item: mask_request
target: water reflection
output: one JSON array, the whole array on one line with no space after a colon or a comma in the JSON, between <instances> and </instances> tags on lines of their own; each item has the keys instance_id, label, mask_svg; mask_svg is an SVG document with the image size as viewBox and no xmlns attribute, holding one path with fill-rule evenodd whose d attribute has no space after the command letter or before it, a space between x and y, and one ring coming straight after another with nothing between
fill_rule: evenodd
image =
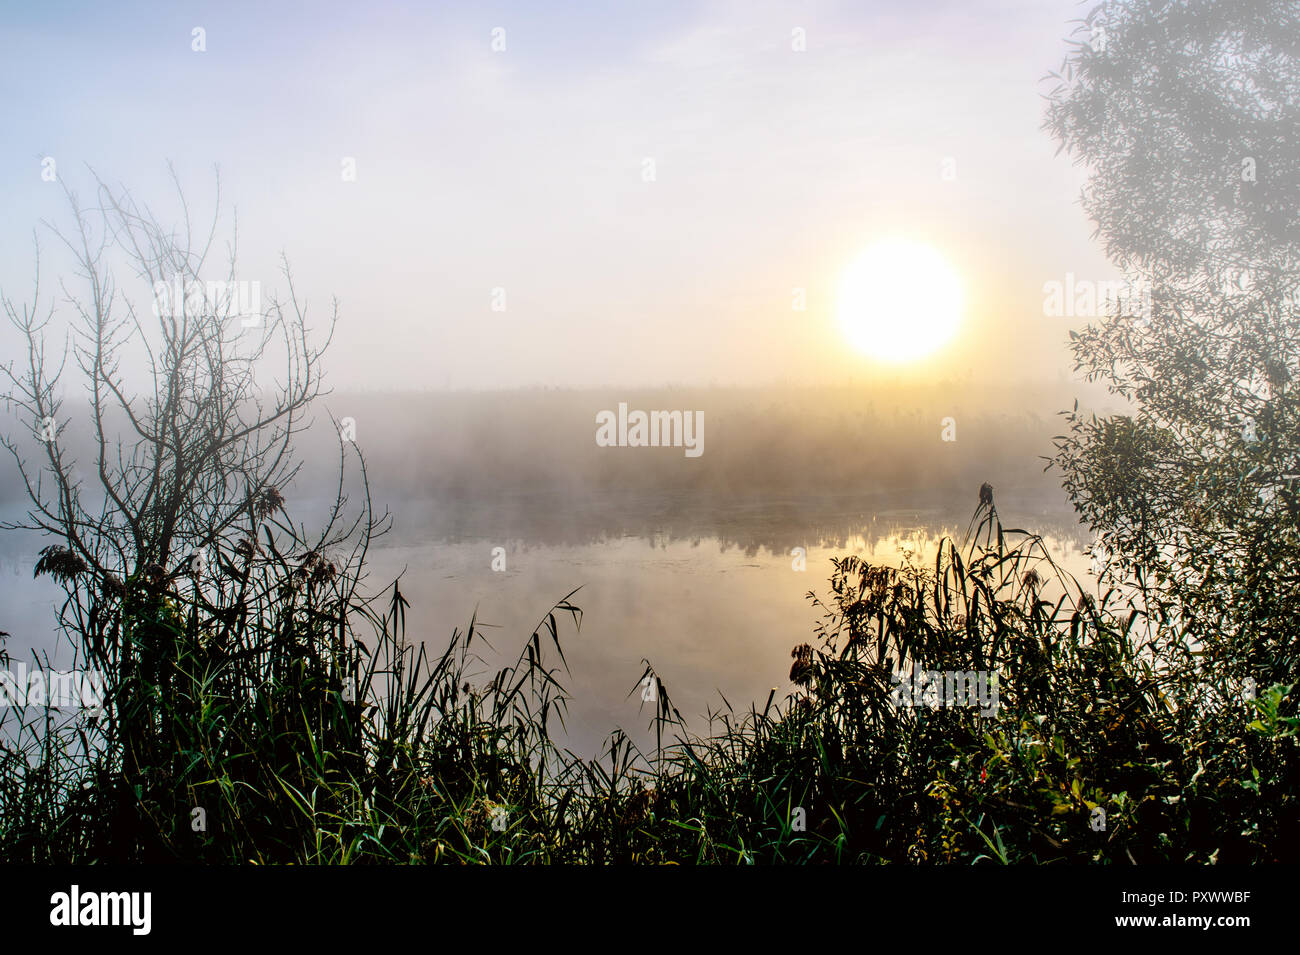
<instances>
[{"instance_id":1,"label":"water reflection","mask_svg":"<svg viewBox=\"0 0 1300 955\"><path fill-rule=\"evenodd\" d=\"M410 635L440 654L454 626L463 628L477 613L485 638L482 672L514 655L554 602L575 588L585 615L582 631L565 636L573 699L564 739L575 751L594 756L609 730L619 725L641 744L650 747L649 709L633 691L645 659L653 664L694 730L704 729L704 713L728 700L739 708L764 700L772 687L786 694L790 648L811 638L817 613L806 598L809 591L825 595L833 558L854 553L894 565L907 554L929 562L944 536L962 537L975 508L868 496L705 499L689 495L605 494L575 499L520 493L487 503L467 500L411 501L394 508L395 527L371 552L370 581L377 591L399 575L408 600ZM68 654L54 639L53 620L58 587L30 576L39 541L17 550L14 535L5 535L0 561L0 629L12 633L7 645L15 657L50 651L55 661ZM1076 574L1086 570L1085 537L1060 496L1002 493L999 503L1004 525L1043 534L1049 551ZM504 551L504 569L493 570L494 547ZM803 570L790 554L793 548L804 548Z\"/></svg>"}]
</instances>

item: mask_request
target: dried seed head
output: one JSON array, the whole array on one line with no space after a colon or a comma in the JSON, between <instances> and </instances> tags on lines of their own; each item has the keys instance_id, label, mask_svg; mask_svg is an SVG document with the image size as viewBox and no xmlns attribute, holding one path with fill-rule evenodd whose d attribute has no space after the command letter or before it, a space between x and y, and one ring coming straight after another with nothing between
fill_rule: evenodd
<instances>
[{"instance_id":1,"label":"dried seed head","mask_svg":"<svg viewBox=\"0 0 1300 955\"><path fill-rule=\"evenodd\" d=\"M798 685L806 687L811 681L813 658L813 648L808 643L797 645L790 654L795 661L790 670L790 680Z\"/></svg>"},{"instance_id":2,"label":"dried seed head","mask_svg":"<svg viewBox=\"0 0 1300 955\"><path fill-rule=\"evenodd\" d=\"M44 547L40 552L40 557L35 565L33 577L38 577L42 574L48 574L60 583L66 583L89 570L88 565L68 548L56 545Z\"/></svg>"},{"instance_id":3,"label":"dried seed head","mask_svg":"<svg viewBox=\"0 0 1300 955\"><path fill-rule=\"evenodd\" d=\"M284 499L277 488L271 487L264 490L254 503L254 513L257 520L263 520L276 511L282 508L284 504Z\"/></svg>"}]
</instances>

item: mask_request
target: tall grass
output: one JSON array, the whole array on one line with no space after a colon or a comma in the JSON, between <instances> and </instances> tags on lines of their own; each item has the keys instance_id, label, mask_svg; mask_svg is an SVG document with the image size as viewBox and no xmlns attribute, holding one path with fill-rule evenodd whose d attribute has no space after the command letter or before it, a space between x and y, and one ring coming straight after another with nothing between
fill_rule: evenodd
<instances>
[{"instance_id":1,"label":"tall grass","mask_svg":"<svg viewBox=\"0 0 1300 955\"><path fill-rule=\"evenodd\" d=\"M571 593L544 615L511 664L481 677L483 636L473 619L437 657L408 635L407 603L397 583L372 600L320 553L290 556L266 533L257 548L230 555L221 592L134 579L89 601L85 652L111 676L108 712L57 723L46 712L4 711L0 757L0 859L43 862L164 861L296 863L933 863L1259 861L1297 857L1297 720L1290 686L1262 687L1257 698L1198 704L1193 680L1142 607L1117 591L1095 596L1056 565L1037 536L1003 527L989 493L962 544L946 540L932 565L877 566L853 557L837 560L827 596L808 595L820 616L810 642L794 648L790 691L738 710L724 700L702 733L692 733L670 698L669 683L648 661L639 681L657 742L649 753L616 730L598 759L581 759L555 742L566 715L564 635L582 619ZM992 719L971 708L900 708L891 697L896 670L912 667L999 673L1000 711Z\"/></svg>"}]
</instances>

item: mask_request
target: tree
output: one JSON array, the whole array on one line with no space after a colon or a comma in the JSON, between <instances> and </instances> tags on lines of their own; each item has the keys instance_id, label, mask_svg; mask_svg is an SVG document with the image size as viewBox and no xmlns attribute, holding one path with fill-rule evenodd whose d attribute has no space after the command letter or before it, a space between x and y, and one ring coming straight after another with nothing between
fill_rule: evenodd
<instances>
[{"instance_id":1,"label":"tree","mask_svg":"<svg viewBox=\"0 0 1300 955\"><path fill-rule=\"evenodd\" d=\"M104 673L111 693L103 739L90 747L121 767L129 783L156 792L188 743L178 738L178 712L201 705L194 694L215 692L230 701L295 671L294 686L342 686L355 662L354 648L344 647L366 547L383 522L373 516L361 463L362 513L348 518L344 463L349 444L340 440L339 489L314 534L285 514L285 495L301 464L293 458L293 437L309 424L308 408L322 393L320 363L338 315L336 302L317 344L284 260L285 299L271 293L263 308L260 284L238 276L235 227L220 263L214 250L221 213L219 178L211 221L196 234L180 185L173 172L183 229L171 230L126 190L111 187L95 176L95 201L87 206L68 192L74 226L54 233L75 262L77 281L60 285L72 314L61 354L48 351L60 310L44 298L38 271L31 304L21 306L2 296L4 311L27 345L25 357L3 366L5 404L22 427L2 438L31 503L26 517L2 526L41 533L49 540L35 570L55 577L67 593L59 618L90 665ZM63 393L70 370L85 385L85 403L67 400ZM133 295L142 279L152 296L152 307L140 305ZM89 480L79 466L76 426L89 433L81 448Z\"/></svg>"},{"instance_id":2,"label":"tree","mask_svg":"<svg viewBox=\"0 0 1300 955\"><path fill-rule=\"evenodd\" d=\"M1300 150L1300 8L1288 0L1113 0L1098 5L1080 24L1048 105L1047 129L1089 171L1082 201L1109 256L1145 294L1129 296L1107 318L1071 336L1076 367L1126 401L1130 412L1101 417L1070 413L1055 456L1071 498L1112 559L1110 576L1139 590L1157 627L1162 652L1201 681L1181 684L1201 714L1240 700L1240 681L1293 682L1296 677L1300 603L1300 409L1292 383L1300 369L1300 312L1295 269L1300 261Z\"/></svg>"}]
</instances>

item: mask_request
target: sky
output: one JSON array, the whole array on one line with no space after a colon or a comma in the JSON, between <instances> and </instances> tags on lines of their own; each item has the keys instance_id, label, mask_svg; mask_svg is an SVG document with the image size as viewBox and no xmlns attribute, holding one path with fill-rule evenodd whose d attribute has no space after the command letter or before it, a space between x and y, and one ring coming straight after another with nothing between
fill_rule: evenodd
<instances>
[{"instance_id":1,"label":"sky","mask_svg":"<svg viewBox=\"0 0 1300 955\"><path fill-rule=\"evenodd\" d=\"M166 165L174 163L195 217L212 203L214 164L238 217L239 278L283 290L277 259L285 252L316 316L337 296L341 317L325 366L332 387L355 390L868 382L909 376L1058 381L1071 367L1064 341L1075 320L1044 314L1044 283L1115 278L1077 201L1083 175L1042 131L1046 72L1059 67L1074 20L1089 9L1071 0L891 2L355 3L97 4L2 2L0 20L0 291L19 304L30 296L36 234L46 292L69 270L44 224L69 225L65 188L90 194L90 169L148 201L163 220L178 217ZM872 242L899 237L925 243L947 261L963 285L963 320L953 341L904 367L884 363L849 346L836 313L846 268ZM14 355L15 335L0 329L0 349ZM52 158L59 183L41 178Z\"/></svg>"}]
</instances>

